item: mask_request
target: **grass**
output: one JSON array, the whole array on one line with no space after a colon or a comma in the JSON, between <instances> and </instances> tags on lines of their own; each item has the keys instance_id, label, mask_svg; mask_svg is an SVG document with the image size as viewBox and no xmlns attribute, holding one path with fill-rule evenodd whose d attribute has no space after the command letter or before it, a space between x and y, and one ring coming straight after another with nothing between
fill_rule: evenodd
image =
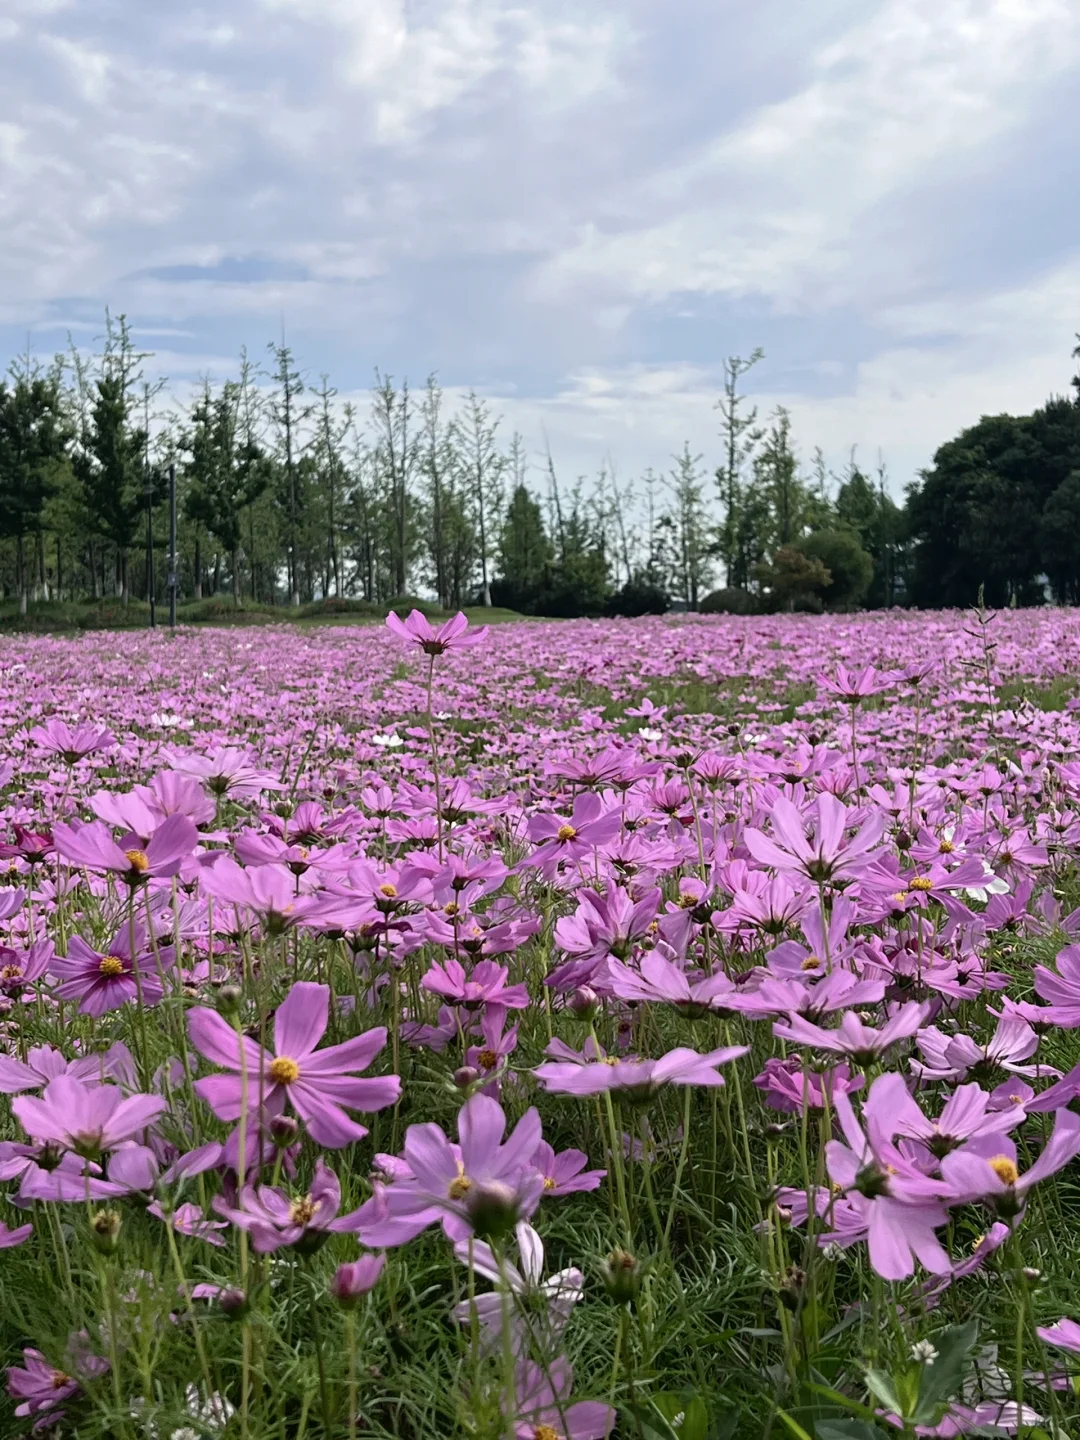
<instances>
[{"instance_id":1,"label":"grass","mask_svg":"<svg viewBox=\"0 0 1080 1440\"><path fill-rule=\"evenodd\" d=\"M295 607L243 600L237 605L230 596L220 595L177 605L178 624L228 627L285 624L303 626L381 623L391 609L404 614L415 606L435 622L446 618L453 613L411 596L390 604L379 604L351 597L333 598ZM0 633L65 633L106 630L144 629L149 627L150 607L145 601L131 600L125 606L118 599L31 603L25 616L20 615L17 600L0 601ZM465 613L473 623L502 623L529 618L504 608L465 607ZM168 605L159 602L156 613L157 625L168 625Z\"/></svg>"}]
</instances>

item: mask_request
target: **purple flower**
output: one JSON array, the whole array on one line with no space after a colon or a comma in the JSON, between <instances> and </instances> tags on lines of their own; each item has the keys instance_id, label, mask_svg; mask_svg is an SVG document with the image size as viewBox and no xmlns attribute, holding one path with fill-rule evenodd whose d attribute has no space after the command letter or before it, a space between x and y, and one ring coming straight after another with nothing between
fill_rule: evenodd
<instances>
[{"instance_id":1,"label":"purple flower","mask_svg":"<svg viewBox=\"0 0 1080 1440\"><path fill-rule=\"evenodd\" d=\"M557 1196L595 1190L608 1173L602 1169L585 1171L584 1167L588 1164L588 1157L585 1152L574 1149L564 1151L557 1155L547 1142L541 1142L532 1158L532 1162L543 1178L543 1192L545 1196Z\"/></svg>"},{"instance_id":2,"label":"purple flower","mask_svg":"<svg viewBox=\"0 0 1080 1440\"><path fill-rule=\"evenodd\" d=\"M28 734L42 749L59 756L67 765L74 765L78 760L98 751L115 748L117 741L108 729L83 722L72 728L65 722L52 716L44 725L36 726Z\"/></svg>"},{"instance_id":3,"label":"purple flower","mask_svg":"<svg viewBox=\"0 0 1080 1440\"><path fill-rule=\"evenodd\" d=\"M891 1046L915 1034L930 1012L929 1005L913 1003L900 1007L879 1031L869 1027L852 1011L845 1012L837 1029L823 1029L794 1014L787 1021L774 1024L772 1033L779 1038L827 1052L846 1056L861 1065L872 1063Z\"/></svg>"},{"instance_id":4,"label":"purple flower","mask_svg":"<svg viewBox=\"0 0 1080 1440\"><path fill-rule=\"evenodd\" d=\"M23 1350L24 1368L8 1367L8 1395L20 1401L15 1410L16 1416L22 1418L46 1414L68 1399L80 1393L83 1380L96 1378L109 1370L108 1362L90 1352L88 1338L85 1332L77 1332L69 1338L65 1363L67 1370L61 1370L51 1365L39 1350L28 1348Z\"/></svg>"},{"instance_id":5,"label":"purple flower","mask_svg":"<svg viewBox=\"0 0 1080 1440\"><path fill-rule=\"evenodd\" d=\"M674 1049L660 1059L607 1059L585 1064L546 1062L535 1068L534 1077L550 1092L580 1096L595 1095L609 1090L618 1092L635 1101L647 1101L664 1084L720 1086L725 1083L717 1068L747 1053L748 1046L719 1047L705 1054L683 1047Z\"/></svg>"},{"instance_id":6,"label":"purple flower","mask_svg":"<svg viewBox=\"0 0 1080 1440\"><path fill-rule=\"evenodd\" d=\"M397 1102L401 1088L398 1076L359 1078L354 1073L367 1067L386 1043L386 1029L377 1027L341 1044L319 1051L315 1050L327 1027L330 987L307 982L297 982L275 1014L275 1055L266 1054L253 1040L241 1036L215 1011L200 1007L191 1011L187 1020L193 1045L204 1057L234 1074L208 1076L196 1082L195 1091L222 1121L231 1122L240 1118L246 1068L248 1109L253 1112L262 1109L269 1117L283 1112L287 1100L318 1144L339 1149L368 1134L366 1128L348 1117L345 1109L372 1112Z\"/></svg>"},{"instance_id":7,"label":"purple flower","mask_svg":"<svg viewBox=\"0 0 1080 1440\"><path fill-rule=\"evenodd\" d=\"M52 940L44 939L35 942L23 951L0 945L0 994L13 997L20 995L26 987L40 978L49 967L54 954Z\"/></svg>"},{"instance_id":8,"label":"purple flower","mask_svg":"<svg viewBox=\"0 0 1080 1440\"><path fill-rule=\"evenodd\" d=\"M950 1204L959 1204L985 1200L1005 1219L1010 1219L1022 1210L1028 1191L1035 1184L1060 1170L1080 1153L1080 1115L1061 1109L1056 1116L1054 1128L1038 1159L1023 1175L1017 1167L1015 1146L1005 1136L984 1136L980 1146L970 1145L946 1156L941 1163L942 1178L951 1188Z\"/></svg>"},{"instance_id":9,"label":"purple flower","mask_svg":"<svg viewBox=\"0 0 1080 1440\"><path fill-rule=\"evenodd\" d=\"M244 1186L238 1206L231 1206L220 1195L214 1198L213 1209L233 1224L249 1232L255 1252L270 1253L284 1247L295 1248L299 1254L312 1254L334 1233L356 1229L358 1211L339 1217L341 1190L336 1174L319 1159L311 1187L306 1194L291 1199L280 1189L268 1186Z\"/></svg>"},{"instance_id":10,"label":"purple flower","mask_svg":"<svg viewBox=\"0 0 1080 1440\"><path fill-rule=\"evenodd\" d=\"M167 1106L164 1098L139 1093L125 1098L119 1086L107 1084L90 1087L68 1075L61 1075L49 1081L42 1098L21 1096L12 1101L12 1110L28 1134L39 1142L52 1142L85 1158L95 1158L129 1140L148 1127Z\"/></svg>"},{"instance_id":11,"label":"purple flower","mask_svg":"<svg viewBox=\"0 0 1080 1440\"><path fill-rule=\"evenodd\" d=\"M29 1223L12 1229L0 1221L0 1249L5 1249L18 1247L26 1241L33 1232L33 1226Z\"/></svg>"},{"instance_id":12,"label":"purple flower","mask_svg":"<svg viewBox=\"0 0 1080 1440\"><path fill-rule=\"evenodd\" d=\"M727 999L736 992L732 982L722 970L711 976L690 980L685 972L665 957L657 948L643 955L637 972L613 956L605 962L611 988L619 998L646 1003L666 1003L688 1018L699 1018L712 1009L723 1008Z\"/></svg>"},{"instance_id":13,"label":"purple flower","mask_svg":"<svg viewBox=\"0 0 1080 1440\"><path fill-rule=\"evenodd\" d=\"M789 800L777 797L770 812L775 839L768 838L759 829L747 828L742 839L756 860L781 872L800 874L815 884L857 878L869 866L871 853L884 832L886 821L882 813L875 811L865 818L855 836L845 840L846 829L862 812L848 810L832 795L826 792L819 795L813 808L814 824L808 836L805 818Z\"/></svg>"},{"instance_id":14,"label":"purple flower","mask_svg":"<svg viewBox=\"0 0 1080 1440\"><path fill-rule=\"evenodd\" d=\"M470 629L467 617L461 611L435 629L419 610L413 609L405 621L391 610L386 619L386 627L401 639L417 644L426 654L433 656L441 654L450 649L468 648L484 640L490 631L488 625Z\"/></svg>"},{"instance_id":15,"label":"purple flower","mask_svg":"<svg viewBox=\"0 0 1080 1440\"><path fill-rule=\"evenodd\" d=\"M538 868L545 878L551 878L557 871L560 864L567 861L577 861L587 858L596 847L607 844L618 836L623 821L617 809L605 812L601 797L593 792L585 792L575 799L571 818L567 821L557 815L543 814L533 816L528 825L528 837L537 843L537 849L521 863L526 866Z\"/></svg>"},{"instance_id":16,"label":"purple flower","mask_svg":"<svg viewBox=\"0 0 1080 1440\"><path fill-rule=\"evenodd\" d=\"M107 826L98 820L78 826L56 823L53 832L57 853L68 862L92 870L116 874L129 885L139 885L153 877L170 877L178 873L184 860L192 853L199 839L195 826L187 815L175 814L163 821L143 849L138 837L131 835L123 837L133 843L124 847L114 841Z\"/></svg>"},{"instance_id":17,"label":"purple flower","mask_svg":"<svg viewBox=\"0 0 1080 1440\"><path fill-rule=\"evenodd\" d=\"M155 1006L163 999L164 990L157 967L171 967L175 954L171 946L160 949L156 958L150 950L131 956L129 930L124 926L117 934L104 955L95 951L78 935L70 936L67 957L54 956L50 964L50 972L63 982L54 991L59 999L79 1001L79 1013L97 1016L130 1002L140 1000L145 1007ZM136 933L136 946L145 945L145 927L139 927Z\"/></svg>"},{"instance_id":18,"label":"purple flower","mask_svg":"<svg viewBox=\"0 0 1080 1440\"><path fill-rule=\"evenodd\" d=\"M614 1426L616 1413L612 1407L601 1402L568 1402L574 1380L569 1362L559 1356L545 1370L530 1360L520 1361L515 1373L515 1397L505 1397L504 1404L511 1407L516 1423L515 1434L518 1440L604 1440Z\"/></svg>"},{"instance_id":19,"label":"purple flower","mask_svg":"<svg viewBox=\"0 0 1080 1440\"><path fill-rule=\"evenodd\" d=\"M521 1269L506 1260L501 1264L488 1244L482 1241L460 1241L455 1244L455 1255L462 1264L472 1264L476 1272L492 1281L499 1287L496 1291L476 1296L472 1304L467 1299L456 1305L453 1314L462 1323L469 1323L473 1307L485 1333L487 1347L494 1348L501 1339L503 1331L503 1305L501 1291L503 1284L522 1301L530 1302L531 1321L528 1325L518 1313L511 1316L511 1344L517 1355L528 1347L531 1327L539 1321L549 1342L556 1340L565 1328L575 1305L583 1298L584 1277L580 1270L573 1267L561 1270L544 1281L544 1246L538 1233L525 1221L515 1227Z\"/></svg>"},{"instance_id":20,"label":"purple flower","mask_svg":"<svg viewBox=\"0 0 1080 1440\"><path fill-rule=\"evenodd\" d=\"M329 1293L344 1306L349 1307L371 1291L381 1276L387 1257L380 1255L363 1255L358 1261L340 1265L329 1283Z\"/></svg>"},{"instance_id":21,"label":"purple flower","mask_svg":"<svg viewBox=\"0 0 1080 1440\"><path fill-rule=\"evenodd\" d=\"M1036 1333L1040 1339L1049 1345L1080 1355L1080 1324L1068 1318L1062 1318L1050 1326L1038 1327Z\"/></svg>"},{"instance_id":22,"label":"purple flower","mask_svg":"<svg viewBox=\"0 0 1080 1440\"><path fill-rule=\"evenodd\" d=\"M227 1220L215 1221L206 1217L200 1206L190 1203L180 1205L170 1214L165 1213L159 1201L147 1206L147 1212L172 1227L177 1232L186 1236L203 1240L214 1247L222 1248L226 1243L217 1232L228 1229Z\"/></svg>"},{"instance_id":23,"label":"purple flower","mask_svg":"<svg viewBox=\"0 0 1080 1440\"><path fill-rule=\"evenodd\" d=\"M541 1140L540 1116L533 1107L526 1112L504 1144L506 1117L499 1103L478 1093L463 1106L458 1117L459 1144L454 1145L434 1122L409 1126L402 1155L411 1177L394 1182L361 1208L358 1238L369 1248L392 1247L406 1242L439 1220L454 1241L486 1228L494 1210L502 1212L495 1218L508 1226L532 1213L543 1191L543 1178L531 1161Z\"/></svg>"},{"instance_id":24,"label":"purple flower","mask_svg":"<svg viewBox=\"0 0 1080 1440\"><path fill-rule=\"evenodd\" d=\"M448 959L442 963L434 963L420 981L423 988L442 997L452 1005L459 1005L469 1010L477 1010L486 1005L515 1009L526 1009L530 1001L525 983L507 986L508 968L490 960L480 960L469 973L457 959Z\"/></svg>"},{"instance_id":25,"label":"purple flower","mask_svg":"<svg viewBox=\"0 0 1080 1440\"><path fill-rule=\"evenodd\" d=\"M989 1109L992 1096L973 1083L959 1086L946 1102L938 1119L932 1122L917 1105L900 1074L880 1075L873 1083L863 1107L864 1117L875 1122L881 1134L892 1137L899 1135L922 1142L933 1157L939 1160L975 1137L1000 1134L1013 1128L1026 1117L1021 1105L1002 1110Z\"/></svg>"}]
</instances>

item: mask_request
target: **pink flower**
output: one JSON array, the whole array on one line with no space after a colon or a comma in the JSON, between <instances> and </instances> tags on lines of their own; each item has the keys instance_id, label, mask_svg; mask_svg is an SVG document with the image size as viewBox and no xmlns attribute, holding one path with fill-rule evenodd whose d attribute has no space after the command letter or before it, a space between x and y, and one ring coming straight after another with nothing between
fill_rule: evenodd
<instances>
[{"instance_id":1,"label":"pink flower","mask_svg":"<svg viewBox=\"0 0 1080 1440\"><path fill-rule=\"evenodd\" d=\"M449 649L469 648L484 640L490 631L488 626L470 629L467 617L461 611L445 622L436 630L419 610L413 609L407 620L403 621L392 611L386 618L386 627L400 638L418 645L429 656L439 655Z\"/></svg>"},{"instance_id":2,"label":"pink flower","mask_svg":"<svg viewBox=\"0 0 1080 1440\"><path fill-rule=\"evenodd\" d=\"M873 666L867 666L859 674L840 663L837 667L835 679L820 672L816 677L818 685L850 704L857 704L860 700L893 688L901 677L894 672L877 672Z\"/></svg>"},{"instance_id":3,"label":"pink flower","mask_svg":"<svg viewBox=\"0 0 1080 1440\"><path fill-rule=\"evenodd\" d=\"M77 934L69 939L67 957L54 956L49 966L51 973L63 982L55 988L57 997L66 1000L80 1000L79 1013L97 1016L127 1003L139 1000L146 1007L156 1006L163 997L164 991L157 965L167 968L173 964L174 953L171 947L161 948L156 959L151 950L131 956L129 931L125 926L117 934L104 955L95 951ZM136 934L136 944L145 944L145 927L138 927Z\"/></svg>"},{"instance_id":4,"label":"pink flower","mask_svg":"<svg viewBox=\"0 0 1080 1440\"><path fill-rule=\"evenodd\" d=\"M422 988L442 997L451 1005L459 1005L472 1012L488 1005L514 1009L525 1009L529 1003L528 989L524 983L511 986L507 985L508 968L489 960L479 961L469 973L456 959L449 959L443 963L434 963L421 980Z\"/></svg>"},{"instance_id":5,"label":"pink flower","mask_svg":"<svg viewBox=\"0 0 1080 1440\"><path fill-rule=\"evenodd\" d=\"M238 1206L231 1206L220 1195L214 1198L213 1207L216 1212L251 1235L253 1249L258 1253L271 1253L283 1247L295 1248L299 1254L309 1254L320 1248L330 1234L357 1229L358 1211L339 1217L341 1196L340 1185L334 1172L320 1159L316 1164L314 1178L309 1193L291 1199L282 1190L269 1186L245 1186Z\"/></svg>"},{"instance_id":6,"label":"pink flower","mask_svg":"<svg viewBox=\"0 0 1080 1440\"><path fill-rule=\"evenodd\" d=\"M1062 1318L1050 1326L1038 1327L1036 1333L1046 1344L1080 1355L1080 1324L1068 1318Z\"/></svg>"},{"instance_id":7,"label":"pink flower","mask_svg":"<svg viewBox=\"0 0 1080 1440\"><path fill-rule=\"evenodd\" d=\"M771 812L774 840L766 836L759 830L748 827L743 836L744 842L756 860L781 872L801 874L814 884L856 878L868 868L873 849L882 837L886 823L885 816L876 810L863 821L857 833L849 839L845 838L846 828L861 812L849 811L830 793L821 793L813 806L813 827L808 834L805 818L790 801L781 797L774 802Z\"/></svg>"},{"instance_id":8,"label":"pink flower","mask_svg":"<svg viewBox=\"0 0 1080 1440\"><path fill-rule=\"evenodd\" d=\"M775 1037L831 1053L844 1055L861 1065L870 1064L894 1044L915 1034L929 1014L930 1006L912 1002L900 1007L879 1031L867 1026L854 1011L845 1012L837 1029L823 1029L792 1013L787 1022L778 1022L772 1027Z\"/></svg>"},{"instance_id":9,"label":"pink flower","mask_svg":"<svg viewBox=\"0 0 1080 1440\"><path fill-rule=\"evenodd\" d=\"M567 821L556 815L544 814L532 816L528 828L529 838L537 843L537 849L523 861L523 865L537 868L545 878L551 878L563 862L580 860L589 856L595 848L606 844L618 836L622 824L619 810L605 811L601 797L593 792L585 792L575 799L571 818Z\"/></svg>"},{"instance_id":10,"label":"pink flower","mask_svg":"<svg viewBox=\"0 0 1080 1440\"><path fill-rule=\"evenodd\" d=\"M90 1087L68 1075L61 1075L50 1081L42 1098L21 1096L11 1102L13 1111L25 1130L37 1141L52 1142L87 1158L96 1158L146 1129L167 1106L162 1097L140 1094L124 1097L120 1088L110 1084Z\"/></svg>"},{"instance_id":11,"label":"pink flower","mask_svg":"<svg viewBox=\"0 0 1080 1440\"><path fill-rule=\"evenodd\" d=\"M264 1110L269 1117L283 1112L287 1100L318 1144L339 1149L368 1134L367 1128L349 1118L344 1110L375 1111L397 1102L401 1088L398 1076L357 1078L355 1072L366 1068L386 1043L386 1028L374 1028L341 1044L317 1052L316 1047L327 1029L330 995L329 986L298 981L275 1014L275 1055L267 1054L253 1040L240 1036L216 1011L200 1007L189 1012L188 1022L192 1043L204 1057L234 1074L208 1076L195 1083L195 1091L222 1121L231 1122L240 1118L246 1068L248 1111Z\"/></svg>"},{"instance_id":12,"label":"pink flower","mask_svg":"<svg viewBox=\"0 0 1080 1440\"><path fill-rule=\"evenodd\" d=\"M974 1144L945 1156L941 1165L942 1178L951 1187L951 1204L969 1203L976 1200L986 1200L1003 1219L1010 1219L1022 1210L1028 1190L1035 1184L1060 1170L1080 1153L1080 1115L1061 1109L1056 1116L1054 1129L1039 1157L1023 1175L1017 1168L1015 1146L1004 1136L985 1136L978 1154Z\"/></svg>"},{"instance_id":13,"label":"pink flower","mask_svg":"<svg viewBox=\"0 0 1080 1440\"><path fill-rule=\"evenodd\" d=\"M568 1403L574 1380L569 1363L561 1357L552 1361L546 1370L529 1360L520 1361L515 1374L515 1398L506 1397L504 1404L513 1404L517 1440L602 1440L609 1435L615 1423L616 1413L612 1407L601 1402L584 1401Z\"/></svg>"},{"instance_id":14,"label":"pink flower","mask_svg":"<svg viewBox=\"0 0 1080 1440\"><path fill-rule=\"evenodd\" d=\"M500 1228L507 1229L533 1211L543 1191L543 1178L532 1162L542 1136L539 1116L534 1107L528 1110L504 1143L506 1117L500 1105L488 1096L476 1094L462 1107L458 1117L459 1144L453 1144L433 1122L408 1127L402 1157L411 1177L396 1181L361 1208L358 1238L370 1248L392 1247L408 1242L431 1224L441 1220L447 1234L456 1241L473 1233L491 1234Z\"/></svg>"},{"instance_id":15,"label":"pink flower","mask_svg":"<svg viewBox=\"0 0 1080 1440\"><path fill-rule=\"evenodd\" d=\"M115 748L117 741L110 731L102 727L96 727L88 722L83 722L72 728L63 721L52 716L44 725L34 727L28 734L42 749L57 754L67 765L74 765L78 760L98 751Z\"/></svg>"},{"instance_id":16,"label":"pink flower","mask_svg":"<svg viewBox=\"0 0 1080 1440\"><path fill-rule=\"evenodd\" d=\"M92 870L118 874L128 885L137 886L154 877L170 877L178 873L182 863L194 850L199 838L193 822L186 815L176 814L163 821L144 848L134 835L123 837L133 842L130 846L118 845L113 839L107 826L98 820L80 826L56 823L53 834L58 854L68 862Z\"/></svg>"},{"instance_id":17,"label":"pink flower","mask_svg":"<svg viewBox=\"0 0 1080 1440\"><path fill-rule=\"evenodd\" d=\"M526 1222L520 1222L515 1229L521 1269L504 1259L502 1265L484 1241L460 1241L455 1244L455 1255L462 1264L471 1264L477 1273L493 1281L499 1289L461 1302L454 1309L455 1318L464 1324L470 1323L473 1308L484 1331L488 1348L495 1348L503 1334L503 1302L501 1290L504 1284L521 1303L530 1305L530 1318L527 1323L519 1314L511 1314L511 1345L516 1355L526 1349L538 1322L542 1327L541 1337L550 1347L565 1329L574 1307L583 1297L584 1278L580 1270L573 1267L561 1270L544 1281L544 1245L538 1233Z\"/></svg>"},{"instance_id":18,"label":"pink flower","mask_svg":"<svg viewBox=\"0 0 1080 1440\"><path fill-rule=\"evenodd\" d=\"M350 1307L372 1290L380 1278L386 1263L386 1256L380 1255L363 1255L357 1261L340 1265L330 1281L329 1292L343 1306Z\"/></svg>"},{"instance_id":19,"label":"pink flower","mask_svg":"<svg viewBox=\"0 0 1080 1440\"><path fill-rule=\"evenodd\" d=\"M664 1084L718 1086L726 1083L716 1068L748 1053L748 1046L719 1047L705 1054L686 1048L676 1048L660 1059L603 1060L585 1064L546 1062L538 1066L533 1073L536 1079L550 1092L580 1096L594 1095L610 1090L622 1093L632 1100L645 1102Z\"/></svg>"}]
</instances>

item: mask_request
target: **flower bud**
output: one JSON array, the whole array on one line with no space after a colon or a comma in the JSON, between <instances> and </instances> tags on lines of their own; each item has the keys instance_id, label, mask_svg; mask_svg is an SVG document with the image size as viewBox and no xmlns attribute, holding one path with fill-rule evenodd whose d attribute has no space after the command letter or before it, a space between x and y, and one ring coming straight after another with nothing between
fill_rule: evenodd
<instances>
[{"instance_id":1,"label":"flower bud","mask_svg":"<svg viewBox=\"0 0 1080 1440\"><path fill-rule=\"evenodd\" d=\"M236 1287L230 1287L221 1290L217 1298L219 1306L224 1314L230 1318L235 1319L242 1318L247 1311L249 1302L246 1292Z\"/></svg>"},{"instance_id":2,"label":"flower bud","mask_svg":"<svg viewBox=\"0 0 1080 1440\"><path fill-rule=\"evenodd\" d=\"M465 1065L455 1070L453 1077L453 1085L461 1091L468 1091L481 1077L480 1071L473 1066Z\"/></svg>"},{"instance_id":3,"label":"flower bud","mask_svg":"<svg viewBox=\"0 0 1080 1440\"><path fill-rule=\"evenodd\" d=\"M235 985L224 985L218 990L216 998L217 1008L220 1014L226 1017L233 1017L239 1013L243 997L242 989Z\"/></svg>"},{"instance_id":4,"label":"flower bud","mask_svg":"<svg viewBox=\"0 0 1080 1440\"><path fill-rule=\"evenodd\" d=\"M275 1115L270 1120L268 1126L268 1133L274 1145L280 1149L286 1149L297 1141L300 1133L300 1125L293 1117L282 1115Z\"/></svg>"},{"instance_id":5,"label":"flower bud","mask_svg":"<svg viewBox=\"0 0 1080 1440\"><path fill-rule=\"evenodd\" d=\"M340 1265L330 1281L329 1292L344 1308L351 1308L365 1295L370 1292L380 1277L385 1264L385 1255L365 1255L355 1262Z\"/></svg>"},{"instance_id":6,"label":"flower bud","mask_svg":"<svg viewBox=\"0 0 1080 1440\"><path fill-rule=\"evenodd\" d=\"M618 1304L629 1304L635 1300L640 1289L641 1277L641 1266L639 1261L628 1252L620 1248L615 1248L607 1257L602 1266L602 1279L608 1295Z\"/></svg>"},{"instance_id":7,"label":"flower bud","mask_svg":"<svg viewBox=\"0 0 1080 1440\"><path fill-rule=\"evenodd\" d=\"M571 994L568 1000L568 1007L575 1016L581 1019L588 1020L594 1018L599 1008L599 999L595 991L586 984L575 989Z\"/></svg>"},{"instance_id":8,"label":"flower bud","mask_svg":"<svg viewBox=\"0 0 1080 1440\"><path fill-rule=\"evenodd\" d=\"M785 1274L780 1283L778 1294L779 1301L785 1308L793 1312L798 1309L801 1297L806 1286L806 1272L799 1267L792 1265L787 1267Z\"/></svg>"},{"instance_id":9,"label":"flower bud","mask_svg":"<svg viewBox=\"0 0 1080 1440\"><path fill-rule=\"evenodd\" d=\"M519 1219L518 1199L515 1191L502 1181L492 1180L475 1184L469 1191L466 1200L466 1209L475 1234L482 1239L497 1240L509 1234Z\"/></svg>"},{"instance_id":10,"label":"flower bud","mask_svg":"<svg viewBox=\"0 0 1080 1440\"><path fill-rule=\"evenodd\" d=\"M91 1216L91 1228L93 1244L102 1255L114 1254L119 1245L119 1236L122 1224L122 1217L118 1211L102 1209Z\"/></svg>"}]
</instances>

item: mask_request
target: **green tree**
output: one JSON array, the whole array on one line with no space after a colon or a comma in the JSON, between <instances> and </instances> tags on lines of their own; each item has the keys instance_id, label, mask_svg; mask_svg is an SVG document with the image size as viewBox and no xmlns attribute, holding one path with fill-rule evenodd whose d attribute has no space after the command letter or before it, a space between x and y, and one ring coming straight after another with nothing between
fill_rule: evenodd
<instances>
[{"instance_id":1,"label":"green tree","mask_svg":"<svg viewBox=\"0 0 1080 1440\"><path fill-rule=\"evenodd\" d=\"M794 549L812 561L817 561L829 574L828 583L821 586L821 594L827 609L849 609L857 607L865 600L873 577L873 561L868 552L862 548L857 536L850 530L822 530L810 534L795 542Z\"/></svg>"},{"instance_id":2,"label":"green tree","mask_svg":"<svg viewBox=\"0 0 1080 1440\"><path fill-rule=\"evenodd\" d=\"M16 551L16 580L21 614L26 614L31 568L26 552L26 541L32 541L40 582L44 577L43 533L47 506L58 494L68 463L68 451L72 436L66 410L58 365L45 372L28 356L11 368L10 383L0 380L0 536L14 539Z\"/></svg>"}]
</instances>

